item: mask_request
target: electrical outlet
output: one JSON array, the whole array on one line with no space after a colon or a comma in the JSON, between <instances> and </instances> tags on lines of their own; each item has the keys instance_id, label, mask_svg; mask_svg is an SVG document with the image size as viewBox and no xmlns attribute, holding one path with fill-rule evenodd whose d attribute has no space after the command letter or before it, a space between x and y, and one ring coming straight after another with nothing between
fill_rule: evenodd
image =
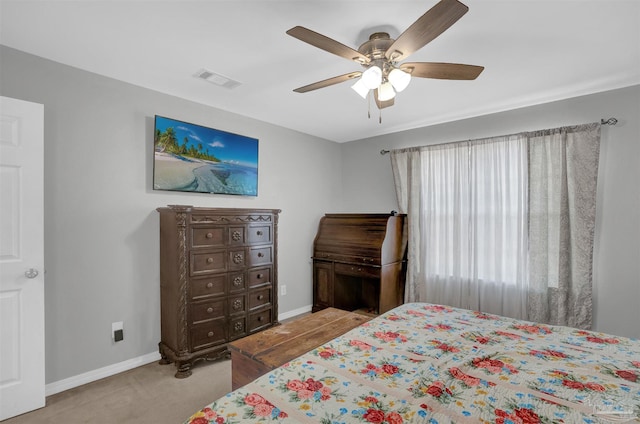
<instances>
[{"instance_id":1,"label":"electrical outlet","mask_svg":"<svg viewBox=\"0 0 640 424\"><path fill-rule=\"evenodd\" d=\"M282 296L286 296L287 292L286 285L281 285L280 288L280 295Z\"/></svg>"},{"instance_id":2,"label":"electrical outlet","mask_svg":"<svg viewBox=\"0 0 640 424\"><path fill-rule=\"evenodd\" d=\"M112 324L112 339L115 343L116 342L122 341L124 337L123 332L123 322L115 322L113 323Z\"/></svg>"}]
</instances>

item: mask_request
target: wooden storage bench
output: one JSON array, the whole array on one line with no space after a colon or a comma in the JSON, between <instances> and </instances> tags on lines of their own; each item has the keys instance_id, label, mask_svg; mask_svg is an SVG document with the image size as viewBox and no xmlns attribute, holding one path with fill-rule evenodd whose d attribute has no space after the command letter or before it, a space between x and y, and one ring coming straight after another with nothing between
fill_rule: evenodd
<instances>
[{"instance_id":1,"label":"wooden storage bench","mask_svg":"<svg viewBox=\"0 0 640 424\"><path fill-rule=\"evenodd\" d=\"M333 308L327 308L320 311L232 342L229 345L232 362L232 386L234 390L252 381L260 376L313 349L341 335L371 319L372 317Z\"/></svg>"}]
</instances>

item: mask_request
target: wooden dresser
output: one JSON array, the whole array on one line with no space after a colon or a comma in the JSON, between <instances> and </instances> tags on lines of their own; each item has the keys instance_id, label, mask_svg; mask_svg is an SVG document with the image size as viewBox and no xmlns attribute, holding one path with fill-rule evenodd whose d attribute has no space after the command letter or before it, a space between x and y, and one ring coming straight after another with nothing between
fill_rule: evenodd
<instances>
[{"instance_id":1,"label":"wooden dresser","mask_svg":"<svg viewBox=\"0 0 640 424\"><path fill-rule=\"evenodd\" d=\"M314 242L313 265L313 312L329 307L333 307L350 311L357 310L375 314L381 314L403 303L406 271L407 230L406 215L402 214L326 214L320 221L318 231Z\"/></svg>"},{"instance_id":2,"label":"wooden dresser","mask_svg":"<svg viewBox=\"0 0 640 424\"><path fill-rule=\"evenodd\" d=\"M216 359L228 353L228 342L277 324L277 230L279 209L248 209L202 208L183 205L171 205L157 209L160 216L161 340L158 347L164 364L175 362L177 369L176 377L182 378L190 376L194 361L202 359Z\"/></svg>"}]
</instances>

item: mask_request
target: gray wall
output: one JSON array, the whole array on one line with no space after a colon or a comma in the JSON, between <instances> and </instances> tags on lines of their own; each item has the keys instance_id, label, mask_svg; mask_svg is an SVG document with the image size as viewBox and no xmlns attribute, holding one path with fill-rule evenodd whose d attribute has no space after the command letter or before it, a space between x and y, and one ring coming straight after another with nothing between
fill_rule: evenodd
<instances>
[{"instance_id":1,"label":"gray wall","mask_svg":"<svg viewBox=\"0 0 640 424\"><path fill-rule=\"evenodd\" d=\"M627 88L438 125L348 143L342 146L343 176L343 209L351 211L386 212L397 208L389 157L379 155L380 150L471 139L598 121L602 118L615 117L620 120L616 126L603 126L598 180L596 230L594 253L594 325L596 330L640 339L640 93L640 85Z\"/></svg>"},{"instance_id":2,"label":"gray wall","mask_svg":"<svg viewBox=\"0 0 640 424\"><path fill-rule=\"evenodd\" d=\"M155 352L160 338L158 217L155 208L169 204L187 204L210 207L278 208L282 210L279 228L279 283L287 285L287 295L279 298L279 313L311 308L311 275L310 256L319 218L326 212L339 211L341 196L341 152L338 144L131 85L59 64L0 46L0 95L45 104L45 256L46 382L50 383ZM153 118L155 114L171 117L257 138L259 142L259 197L172 193L152 190ZM125 341L116 344L111 341L111 322L124 321Z\"/></svg>"},{"instance_id":3,"label":"gray wall","mask_svg":"<svg viewBox=\"0 0 640 424\"><path fill-rule=\"evenodd\" d=\"M601 158L595 259L596 307L596 329L617 334L640 337L640 218L640 126L640 88L630 88L348 143L342 145L92 74L0 46L0 95L45 104L45 154L46 382L52 383L157 351L160 334L159 305L158 220L155 207L171 204L189 204L212 207L260 207L281 209L279 244L279 283L287 285L287 296L279 297L280 313L303 311L311 305L311 270L309 258L319 218L326 212L386 212L397 208L388 157L379 155L380 149L468 139L594 121L601 117L616 116L621 122L615 127L604 127ZM258 198L151 191L153 117L156 113L260 139L260 178ZM115 345L110 339L111 322L124 321L125 341Z\"/></svg>"}]
</instances>

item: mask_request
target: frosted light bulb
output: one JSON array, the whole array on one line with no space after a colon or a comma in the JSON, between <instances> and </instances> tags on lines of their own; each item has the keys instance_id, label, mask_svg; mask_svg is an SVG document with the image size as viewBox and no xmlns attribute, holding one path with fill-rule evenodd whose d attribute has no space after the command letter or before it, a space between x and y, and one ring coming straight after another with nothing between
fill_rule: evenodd
<instances>
[{"instance_id":1,"label":"frosted light bulb","mask_svg":"<svg viewBox=\"0 0 640 424\"><path fill-rule=\"evenodd\" d=\"M369 89L374 89L378 87L382 81L382 71L379 67L374 65L370 67L362 73L361 79L364 85Z\"/></svg>"},{"instance_id":2,"label":"frosted light bulb","mask_svg":"<svg viewBox=\"0 0 640 424\"><path fill-rule=\"evenodd\" d=\"M358 79L358 80L351 88L357 93L365 100L369 91L369 88L367 88L362 80L363 79Z\"/></svg>"},{"instance_id":3,"label":"frosted light bulb","mask_svg":"<svg viewBox=\"0 0 640 424\"><path fill-rule=\"evenodd\" d=\"M393 99L395 95L396 94L392 85L390 82L386 82L380 86L378 90L378 100L382 102Z\"/></svg>"},{"instance_id":4,"label":"frosted light bulb","mask_svg":"<svg viewBox=\"0 0 640 424\"><path fill-rule=\"evenodd\" d=\"M389 74L388 78L394 88L396 92L401 92L407 87L411 80L411 76L410 74L399 69L395 67Z\"/></svg>"}]
</instances>

